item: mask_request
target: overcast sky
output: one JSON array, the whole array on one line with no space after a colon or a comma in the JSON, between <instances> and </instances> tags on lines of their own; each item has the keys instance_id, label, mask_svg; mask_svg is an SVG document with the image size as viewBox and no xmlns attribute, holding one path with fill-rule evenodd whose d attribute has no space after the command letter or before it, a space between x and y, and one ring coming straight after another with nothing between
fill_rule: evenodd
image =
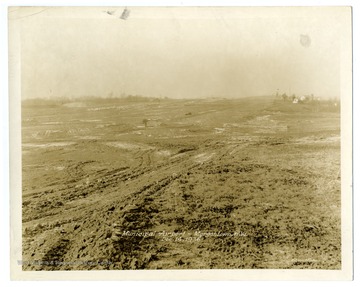
<instances>
[{"instance_id":1,"label":"overcast sky","mask_svg":"<svg viewBox=\"0 0 360 287\"><path fill-rule=\"evenodd\" d=\"M123 7L111 8L94 7L90 8L47 8L35 7L21 9L9 14L10 21L18 21L21 27L22 98L62 96L80 96L89 95L102 96L126 94L183 98L224 97L239 97L274 94L278 88L280 93L311 94L322 97L340 97L340 47L339 39L342 31L336 18L340 8L214 8L153 8L129 7L130 15L125 21L119 18L123 11ZM113 16L103 11L115 11Z\"/></svg>"}]
</instances>

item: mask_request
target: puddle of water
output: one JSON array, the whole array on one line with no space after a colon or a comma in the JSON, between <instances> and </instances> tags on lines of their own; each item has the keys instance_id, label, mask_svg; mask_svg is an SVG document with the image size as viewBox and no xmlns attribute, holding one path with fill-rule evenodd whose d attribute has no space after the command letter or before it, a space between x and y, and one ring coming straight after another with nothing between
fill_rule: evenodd
<instances>
[{"instance_id":1,"label":"puddle of water","mask_svg":"<svg viewBox=\"0 0 360 287\"><path fill-rule=\"evenodd\" d=\"M306 144L323 143L336 143L341 141L341 137L339 136L330 136L328 137L321 138L315 137L305 137L297 139L295 141L296 144Z\"/></svg>"},{"instance_id":2,"label":"puddle of water","mask_svg":"<svg viewBox=\"0 0 360 287\"><path fill-rule=\"evenodd\" d=\"M145 145L136 144L124 142L107 142L106 145L122 149L131 150L135 149L148 150L153 149L153 147Z\"/></svg>"},{"instance_id":3,"label":"puddle of water","mask_svg":"<svg viewBox=\"0 0 360 287\"><path fill-rule=\"evenodd\" d=\"M43 125L55 125L64 124L64 122L59 122L56 121L52 122L45 122L41 124Z\"/></svg>"},{"instance_id":4,"label":"puddle of water","mask_svg":"<svg viewBox=\"0 0 360 287\"><path fill-rule=\"evenodd\" d=\"M80 120L80 122L101 122L101 120L97 119L91 119L87 120Z\"/></svg>"},{"instance_id":5,"label":"puddle of water","mask_svg":"<svg viewBox=\"0 0 360 287\"><path fill-rule=\"evenodd\" d=\"M194 161L198 163L202 163L211 159L214 155L214 153L209 154L207 153L201 153L203 154L199 154L194 157Z\"/></svg>"},{"instance_id":6,"label":"puddle of water","mask_svg":"<svg viewBox=\"0 0 360 287\"><path fill-rule=\"evenodd\" d=\"M81 133L85 134L83 133L89 133L90 131L90 129L88 128L83 128L85 129L79 128L75 129L71 129L67 130L67 133L73 135L79 134Z\"/></svg>"},{"instance_id":7,"label":"puddle of water","mask_svg":"<svg viewBox=\"0 0 360 287\"><path fill-rule=\"evenodd\" d=\"M171 156L171 152L167 150L159 150L161 151L156 151L156 154L162 156L167 156L165 157L170 156Z\"/></svg>"},{"instance_id":8,"label":"puddle of water","mask_svg":"<svg viewBox=\"0 0 360 287\"><path fill-rule=\"evenodd\" d=\"M80 102L73 102L71 103L67 103L62 106L64 106L70 108L80 108L87 107L86 103Z\"/></svg>"},{"instance_id":9,"label":"puddle of water","mask_svg":"<svg viewBox=\"0 0 360 287\"><path fill-rule=\"evenodd\" d=\"M231 141L227 142L229 143L244 142L250 142L257 141L261 138L258 136L249 136L243 135L245 136L235 136L231 137Z\"/></svg>"},{"instance_id":10,"label":"puddle of water","mask_svg":"<svg viewBox=\"0 0 360 287\"><path fill-rule=\"evenodd\" d=\"M184 138L195 137L191 135L176 135L172 137L166 137L169 138Z\"/></svg>"},{"instance_id":11,"label":"puddle of water","mask_svg":"<svg viewBox=\"0 0 360 287\"><path fill-rule=\"evenodd\" d=\"M77 139L88 140L95 140L100 139L100 136L81 136L76 138L79 138Z\"/></svg>"},{"instance_id":12,"label":"puddle of water","mask_svg":"<svg viewBox=\"0 0 360 287\"><path fill-rule=\"evenodd\" d=\"M227 123L223 124L224 129L225 128L230 127L243 127L243 124L231 123Z\"/></svg>"},{"instance_id":13,"label":"puddle of water","mask_svg":"<svg viewBox=\"0 0 360 287\"><path fill-rule=\"evenodd\" d=\"M225 132L225 128L214 128L216 134L220 134L224 132Z\"/></svg>"},{"instance_id":14,"label":"puddle of water","mask_svg":"<svg viewBox=\"0 0 360 287\"><path fill-rule=\"evenodd\" d=\"M254 119L250 120L249 120L243 124L243 127L250 127L254 129L254 133L269 133L273 134L279 132L286 132L288 127L284 124L276 120L272 119L271 120L271 115L265 115L263 116L259 116Z\"/></svg>"},{"instance_id":15,"label":"puddle of water","mask_svg":"<svg viewBox=\"0 0 360 287\"><path fill-rule=\"evenodd\" d=\"M72 145L76 143L74 142L54 142L52 143L32 143L26 143L22 144L22 147L25 148L45 148L62 147Z\"/></svg>"}]
</instances>

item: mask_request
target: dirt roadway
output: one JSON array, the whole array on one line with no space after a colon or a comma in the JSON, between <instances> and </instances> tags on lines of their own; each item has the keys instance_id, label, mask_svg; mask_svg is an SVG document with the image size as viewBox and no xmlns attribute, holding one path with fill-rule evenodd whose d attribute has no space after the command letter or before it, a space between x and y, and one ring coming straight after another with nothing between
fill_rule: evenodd
<instances>
[{"instance_id":1,"label":"dirt roadway","mask_svg":"<svg viewBox=\"0 0 360 287\"><path fill-rule=\"evenodd\" d=\"M151 104L145 110L158 118L156 123L146 129L139 127L141 119L134 110L122 105L120 116L117 109L104 112L97 106L97 114L87 108L46 110L39 112L32 108L23 112L23 119L30 119L23 127L23 270L155 269L246 268L302 268L337 269L341 268L340 219L340 180L339 173L340 159L339 114L326 112L320 114L305 110L283 112L275 111L271 101L255 107L253 102L230 103L226 101L191 104L191 116L182 103L170 102L156 108ZM64 125L64 111L83 120ZM35 114L46 118L38 119Z\"/></svg>"}]
</instances>

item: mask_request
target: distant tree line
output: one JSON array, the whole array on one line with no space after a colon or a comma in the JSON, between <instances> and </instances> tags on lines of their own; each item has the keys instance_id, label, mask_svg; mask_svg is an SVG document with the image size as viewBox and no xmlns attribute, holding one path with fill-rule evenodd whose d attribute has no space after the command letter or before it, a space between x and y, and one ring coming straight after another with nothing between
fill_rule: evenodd
<instances>
[{"instance_id":1,"label":"distant tree line","mask_svg":"<svg viewBox=\"0 0 360 287\"><path fill-rule=\"evenodd\" d=\"M148 97L140 95L123 95L119 97L114 96L110 93L108 96L104 97L88 95L87 96L69 97L54 97L50 98L50 97L39 98L23 99L21 103L25 106L57 106L69 103L77 102L100 103L110 103L125 102L123 101L130 102L159 102L165 100L169 100L169 98Z\"/></svg>"}]
</instances>

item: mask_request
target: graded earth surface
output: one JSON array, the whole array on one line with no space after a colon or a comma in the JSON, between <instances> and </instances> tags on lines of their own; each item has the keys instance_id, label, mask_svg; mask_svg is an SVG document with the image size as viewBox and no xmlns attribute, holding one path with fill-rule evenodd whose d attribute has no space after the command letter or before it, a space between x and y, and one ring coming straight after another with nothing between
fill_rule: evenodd
<instances>
[{"instance_id":1,"label":"graded earth surface","mask_svg":"<svg viewBox=\"0 0 360 287\"><path fill-rule=\"evenodd\" d=\"M170 269L249 269L254 268L281 269L341 269L340 114L337 108L326 102L295 104L271 97L232 99L182 100L158 99L98 99L72 102L26 101L22 103L22 228L23 270Z\"/></svg>"}]
</instances>

